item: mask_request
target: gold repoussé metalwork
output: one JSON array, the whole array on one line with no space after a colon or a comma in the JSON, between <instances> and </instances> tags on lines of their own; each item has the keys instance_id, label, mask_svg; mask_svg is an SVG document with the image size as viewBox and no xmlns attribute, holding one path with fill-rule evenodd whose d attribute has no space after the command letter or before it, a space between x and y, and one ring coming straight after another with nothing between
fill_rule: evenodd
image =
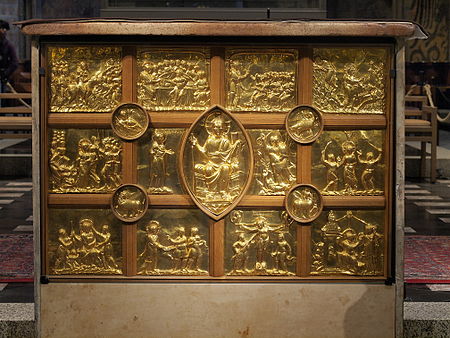
<instances>
[{"instance_id":1,"label":"gold repouss\u00e9 metalwork","mask_svg":"<svg viewBox=\"0 0 450 338\"><path fill-rule=\"evenodd\" d=\"M128 140L134 140L138 138L143 135L146 131L148 127L149 123L149 118L147 113L141 106L131 103L127 103L119 106L115 109L112 115L112 119L111 124L114 131L117 135L123 139Z\"/></svg>"},{"instance_id":2,"label":"gold repouss\u00e9 metalwork","mask_svg":"<svg viewBox=\"0 0 450 338\"><path fill-rule=\"evenodd\" d=\"M211 217L219 216L227 210L243 194L251 174L250 170L252 163L251 147L243 129L231 115L220 108L216 107L204 113L191 128L185 141L182 165L185 177L185 182L194 200L201 208L205 208Z\"/></svg>"},{"instance_id":3,"label":"gold repouss\u00e9 metalwork","mask_svg":"<svg viewBox=\"0 0 450 338\"><path fill-rule=\"evenodd\" d=\"M139 140L138 153L138 180L141 185L147 187L148 194L179 194L183 193L178 176L177 165L177 155L174 153L178 151L184 129L176 128L159 128L157 129L152 129Z\"/></svg>"},{"instance_id":4,"label":"gold repouss\u00e9 metalwork","mask_svg":"<svg viewBox=\"0 0 450 338\"><path fill-rule=\"evenodd\" d=\"M372 114L384 114L386 109L386 85L388 81L386 68L387 60L387 49L383 48L314 48L313 81L313 104L324 113L349 113Z\"/></svg>"},{"instance_id":5,"label":"gold repouss\u00e9 metalwork","mask_svg":"<svg viewBox=\"0 0 450 338\"><path fill-rule=\"evenodd\" d=\"M49 58L50 78L50 112L109 112L120 102L121 96L121 73L122 69L121 62L121 48L115 47L87 47L79 46L75 47L48 47Z\"/></svg>"},{"instance_id":6,"label":"gold repouss\u00e9 metalwork","mask_svg":"<svg viewBox=\"0 0 450 338\"><path fill-rule=\"evenodd\" d=\"M295 274L296 249L295 248L295 234L296 228L295 224L285 211L249 211L235 210L226 218L225 259L225 267L228 275L260 275L289 276Z\"/></svg>"},{"instance_id":7,"label":"gold repouss\u00e9 metalwork","mask_svg":"<svg viewBox=\"0 0 450 338\"><path fill-rule=\"evenodd\" d=\"M120 238L121 228L120 224L112 215L111 211L103 210L51 209L48 234L49 238L48 247L48 252L50 273L55 274L122 274L121 268L122 260L120 255L121 251L121 245Z\"/></svg>"},{"instance_id":8,"label":"gold repouss\u00e9 metalwork","mask_svg":"<svg viewBox=\"0 0 450 338\"><path fill-rule=\"evenodd\" d=\"M310 222L315 219L319 216L323 206L322 199L319 191L313 186L305 184L300 184L293 187L288 193L286 197L285 203L286 209L289 215L295 220L299 222L305 223Z\"/></svg>"},{"instance_id":9,"label":"gold repouss\u00e9 metalwork","mask_svg":"<svg viewBox=\"0 0 450 338\"><path fill-rule=\"evenodd\" d=\"M144 189L136 185L128 184L120 187L114 192L111 203L111 207L114 214L117 218L123 221L128 222L133 222L137 221L143 217L146 211L148 206L148 202L147 195Z\"/></svg>"},{"instance_id":10,"label":"gold repouss\u00e9 metalwork","mask_svg":"<svg viewBox=\"0 0 450 338\"><path fill-rule=\"evenodd\" d=\"M323 122L321 114L317 110L312 107L308 106L298 106L289 113L286 118L286 129L288 133L296 142L303 143L310 143L314 141L319 136L323 129Z\"/></svg>"},{"instance_id":11,"label":"gold repouss\u00e9 metalwork","mask_svg":"<svg viewBox=\"0 0 450 338\"><path fill-rule=\"evenodd\" d=\"M313 223L312 240L312 259L311 274L315 275L322 274L341 274L370 276L383 274L384 241L383 230L383 211L335 211L331 210L322 213L319 219Z\"/></svg>"},{"instance_id":12,"label":"gold repouss\u00e9 metalwork","mask_svg":"<svg viewBox=\"0 0 450 338\"><path fill-rule=\"evenodd\" d=\"M255 167L254 179L248 194L263 195L284 195L286 191L296 182L296 144L287 135L286 131L282 130L258 129L253 129L248 131L254 145Z\"/></svg>"},{"instance_id":13,"label":"gold repouss\u00e9 metalwork","mask_svg":"<svg viewBox=\"0 0 450 338\"><path fill-rule=\"evenodd\" d=\"M313 145L313 168L312 172L313 184L317 186L323 195L383 195L384 191L384 154L383 149L384 131L378 130L359 130L355 131L325 131Z\"/></svg>"},{"instance_id":14,"label":"gold repouss\u00e9 metalwork","mask_svg":"<svg viewBox=\"0 0 450 338\"><path fill-rule=\"evenodd\" d=\"M257 112L288 111L296 105L296 91L297 51L293 50L270 50L255 51L227 50L226 57L226 75L227 107L233 111L253 111Z\"/></svg>"},{"instance_id":15,"label":"gold repouss\u00e9 metalwork","mask_svg":"<svg viewBox=\"0 0 450 338\"><path fill-rule=\"evenodd\" d=\"M188 210L178 209L172 210L154 209L149 211L143 220L139 223L138 238L138 275L208 275L208 218L198 210Z\"/></svg>"},{"instance_id":16,"label":"gold repouss\u00e9 metalwork","mask_svg":"<svg viewBox=\"0 0 450 338\"><path fill-rule=\"evenodd\" d=\"M50 133L49 166L49 192L54 193L92 193L111 192L121 184L122 178L122 144L117 138L113 137L111 130L99 129L90 130L80 129L52 129Z\"/></svg>"},{"instance_id":17,"label":"gold repouss\u00e9 metalwork","mask_svg":"<svg viewBox=\"0 0 450 338\"><path fill-rule=\"evenodd\" d=\"M209 106L210 100L209 69L209 51L206 49L192 50L143 48L138 50L137 58L138 70L138 81L137 85L138 95L138 102L143 105L146 109L157 111L182 111L203 110Z\"/></svg>"}]
</instances>

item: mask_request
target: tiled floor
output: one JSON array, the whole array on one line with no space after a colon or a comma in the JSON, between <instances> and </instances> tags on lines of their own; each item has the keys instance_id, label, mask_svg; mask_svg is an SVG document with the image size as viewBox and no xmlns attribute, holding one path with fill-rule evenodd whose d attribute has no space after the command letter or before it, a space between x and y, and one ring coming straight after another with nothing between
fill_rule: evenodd
<instances>
[{"instance_id":1,"label":"tiled floor","mask_svg":"<svg viewBox=\"0 0 450 338\"><path fill-rule=\"evenodd\" d=\"M450 191L449 187L450 181L441 179L434 184L419 182L406 182L405 189L405 225L405 235L446 236L450 236L450 218L447 217L450 213ZM405 288L405 300L409 302L450 302L450 284L407 284ZM450 267L450 252L449 254L449 269ZM426 200L422 197L430 197Z\"/></svg>"},{"instance_id":2,"label":"tiled floor","mask_svg":"<svg viewBox=\"0 0 450 338\"><path fill-rule=\"evenodd\" d=\"M13 180L0 180L0 234L15 234L33 233L32 224L32 184L30 179L17 179ZM0 285L0 303L34 303L34 292L32 283L4 283Z\"/></svg>"}]
</instances>

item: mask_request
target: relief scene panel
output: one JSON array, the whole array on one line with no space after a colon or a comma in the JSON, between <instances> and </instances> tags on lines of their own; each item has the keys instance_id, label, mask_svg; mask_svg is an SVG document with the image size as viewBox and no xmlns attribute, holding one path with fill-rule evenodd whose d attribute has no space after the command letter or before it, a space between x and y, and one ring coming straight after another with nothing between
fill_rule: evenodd
<instances>
[{"instance_id":1,"label":"relief scene panel","mask_svg":"<svg viewBox=\"0 0 450 338\"><path fill-rule=\"evenodd\" d=\"M266 275L273 276L291 276L295 275L296 263L296 231L297 225L288 215L285 211L252 210L252 211L236 210L226 217L225 232L225 270L227 275L246 276L262 276Z\"/></svg>"},{"instance_id":2,"label":"relief scene panel","mask_svg":"<svg viewBox=\"0 0 450 338\"><path fill-rule=\"evenodd\" d=\"M50 274L62 275L81 274L88 274L109 275L122 274L121 234L122 232L121 226L121 222L115 218L110 210L99 209L95 210L89 209L49 209L49 215L48 238L48 250L47 255L49 264Z\"/></svg>"},{"instance_id":3,"label":"relief scene panel","mask_svg":"<svg viewBox=\"0 0 450 338\"><path fill-rule=\"evenodd\" d=\"M296 181L296 144L287 134L285 130L263 129L252 129L248 131L253 144L255 162L254 175L253 181L247 194L256 195L285 195L285 193Z\"/></svg>"},{"instance_id":4,"label":"relief scene panel","mask_svg":"<svg viewBox=\"0 0 450 338\"><path fill-rule=\"evenodd\" d=\"M386 110L386 95L387 89L386 85L389 81L386 69L387 61L387 49L381 48L315 48L313 59L313 103L322 113L367 114L384 114Z\"/></svg>"},{"instance_id":5,"label":"relief scene panel","mask_svg":"<svg viewBox=\"0 0 450 338\"><path fill-rule=\"evenodd\" d=\"M114 137L111 130L103 129L51 129L49 132L49 193L105 193L114 191L122 182L122 143L118 138Z\"/></svg>"},{"instance_id":6,"label":"relief scene panel","mask_svg":"<svg viewBox=\"0 0 450 338\"><path fill-rule=\"evenodd\" d=\"M367 211L357 210L349 211L326 210L321 214L317 220L312 223L312 242L311 275L339 274L365 276L374 276L383 275L384 261L384 211Z\"/></svg>"},{"instance_id":7,"label":"relief scene panel","mask_svg":"<svg viewBox=\"0 0 450 338\"><path fill-rule=\"evenodd\" d=\"M383 144L385 133L381 130L357 130L355 131L325 131L313 145L312 156L312 183L320 190L323 195L340 195L359 196L384 195L385 165L385 156L383 148Z\"/></svg>"},{"instance_id":8,"label":"relief scene panel","mask_svg":"<svg viewBox=\"0 0 450 338\"><path fill-rule=\"evenodd\" d=\"M225 75L227 95L226 100L227 108L233 111L258 112L288 111L296 105L297 78L296 80L298 52L294 50L269 50L259 51L227 50L226 55L226 75Z\"/></svg>"},{"instance_id":9,"label":"relief scene panel","mask_svg":"<svg viewBox=\"0 0 450 338\"><path fill-rule=\"evenodd\" d=\"M184 192L180 183L177 168L177 163L180 141L185 130L180 128L158 128L156 129L151 129L138 140L138 181L142 186L146 187L149 194L183 194Z\"/></svg>"},{"instance_id":10,"label":"relief scene panel","mask_svg":"<svg viewBox=\"0 0 450 338\"><path fill-rule=\"evenodd\" d=\"M50 112L109 112L121 101L122 69L122 52L121 48L115 47L88 47L79 46L75 47L48 47L50 82Z\"/></svg>"},{"instance_id":11,"label":"relief scene panel","mask_svg":"<svg viewBox=\"0 0 450 338\"><path fill-rule=\"evenodd\" d=\"M210 104L210 55L208 49L191 50L191 51L172 49L140 48L137 55L138 77L137 87L138 95L138 102L143 105L146 109L154 111L200 111L206 109Z\"/></svg>"},{"instance_id":12,"label":"relief scene panel","mask_svg":"<svg viewBox=\"0 0 450 338\"><path fill-rule=\"evenodd\" d=\"M209 218L199 210L185 209L153 209L148 211L144 218L138 224L137 241L138 249L138 254L137 263L138 275L209 275Z\"/></svg>"}]
</instances>

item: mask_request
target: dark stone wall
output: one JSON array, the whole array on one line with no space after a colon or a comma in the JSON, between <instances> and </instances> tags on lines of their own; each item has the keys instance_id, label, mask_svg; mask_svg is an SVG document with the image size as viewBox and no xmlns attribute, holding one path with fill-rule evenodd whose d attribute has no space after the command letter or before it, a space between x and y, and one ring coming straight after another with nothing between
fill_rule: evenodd
<instances>
[{"instance_id":1,"label":"dark stone wall","mask_svg":"<svg viewBox=\"0 0 450 338\"><path fill-rule=\"evenodd\" d=\"M327 0L327 17L333 19L331 18L347 19L345 18L362 19L389 19L394 17L393 4L393 0Z\"/></svg>"},{"instance_id":2,"label":"dark stone wall","mask_svg":"<svg viewBox=\"0 0 450 338\"><path fill-rule=\"evenodd\" d=\"M39 14L39 9L41 12L41 18L77 18L100 17L100 13L101 1L97 0L61 0L57 1L51 0L42 0L36 1L36 5L41 8L36 8L36 14Z\"/></svg>"}]
</instances>

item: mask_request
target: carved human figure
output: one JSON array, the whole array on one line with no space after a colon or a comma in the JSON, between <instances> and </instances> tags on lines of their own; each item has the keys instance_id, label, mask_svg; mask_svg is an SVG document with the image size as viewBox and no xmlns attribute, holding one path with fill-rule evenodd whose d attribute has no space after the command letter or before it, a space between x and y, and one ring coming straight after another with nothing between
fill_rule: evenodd
<instances>
[{"instance_id":1,"label":"carved human figure","mask_svg":"<svg viewBox=\"0 0 450 338\"><path fill-rule=\"evenodd\" d=\"M275 267L274 269L276 273L288 273L288 262L292 262L295 258L291 256L292 250L290 244L286 241L284 233L279 233L276 244L275 249L271 254L273 258L275 263Z\"/></svg>"},{"instance_id":2,"label":"carved human figure","mask_svg":"<svg viewBox=\"0 0 450 338\"><path fill-rule=\"evenodd\" d=\"M154 193L171 193L173 192L171 188L166 186L165 183L166 178L169 174L167 168L167 156L175 154L173 150L166 147L165 143L166 141L166 135L161 132L156 130L152 137L152 142L149 150L150 160L150 183L149 192Z\"/></svg>"},{"instance_id":3,"label":"carved human figure","mask_svg":"<svg viewBox=\"0 0 450 338\"><path fill-rule=\"evenodd\" d=\"M331 191L337 191L339 178L337 172L341 164L341 160L340 156L336 157L334 153L330 152L327 153L327 149L332 142L333 141L329 141L322 150L321 155L321 159L322 163L326 166L327 170L327 183L323 190L324 192Z\"/></svg>"},{"instance_id":4,"label":"carved human figure","mask_svg":"<svg viewBox=\"0 0 450 338\"><path fill-rule=\"evenodd\" d=\"M345 141L342 145L343 157L341 161L341 165L343 166L344 171L343 171L345 191L350 193L356 191L358 187L358 183L356 175L356 167L358 160L356 154L356 144L352 141Z\"/></svg>"},{"instance_id":5,"label":"carved human figure","mask_svg":"<svg viewBox=\"0 0 450 338\"><path fill-rule=\"evenodd\" d=\"M269 234L272 232L276 232L284 228L285 226L284 224L278 225L273 225L269 224L267 218L260 215L256 217L256 218L253 224L240 224L241 228L245 230L252 235L250 242L255 249L255 253L256 259L255 269L265 271L267 267L267 263L266 258L268 251L268 247L270 242L270 238Z\"/></svg>"},{"instance_id":6,"label":"carved human figure","mask_svg":"<svg viewBox=\"0 0 450 338\"><path fill-rule=\"evenodd\" d=\"M52 187L52 189L63 190L72 187L74 183L74 168L72 162L68 156L66 156L66 148L65 135L64 131L54 130L53 133L53 137L50 148L49 165L49 169L51 177L50 179Z\"/></svg>"},{"instance_id":7,"label":"carved human figure","mask_svg":"<svg viewBox=\"0 0 450 338\"><path fill-rule=\"evenodd\" d=\"M246 267L249 256L249 249L250 241L246 241L244 233L240 232L237 239L233 244L233 248L234 254L232 257L233 267L231 273L243 273L248 271Z\"/></svg>"},{"instance_id":8,"label":"carved human figure","mask_svg":"<svg viewBox=\"0 0 450 338\"><path fill-rule=\"evenodd\" d=\"M118 140L112 137L107 137L103 139L104 151L104 165L100 172L102 177L104 181L105 189L109 190L117 188L121 183L121 173L120 175L121 167L121 155L122 149Z\"/></svg>"},{"instance_id":9,"label":"carved human figure","mask_svg":"<svg viewBox=\"0 0 450 338\"><path fill-rule=\"evenodd\" d=\"M340 235L341 229L339 225L338 221L343 218L343 217L338 220L335 215L333 211L328 212L328 220L326 224L321 228L321 235L323 244L323 248L324 262L326 267L332 267L336 266L337 262L337 252L336 243L337 239Z\"/></svg>"},{"instance_id":10,"label":"carved human figure","mask_svg":"<svg viewBox=\"0 0 450 338\"><path fill-rule=\"evenodd\" d=\"M361 181L364 188L366 192L371 192L375 190L374 177L374 172L377 164L380 160L382 155L381 149L376 148L378 154L376 157L372 151L367 152L364 159L362 152L358 151L358 158L359 162L363 164L364 168L361 175Z\"/></svg>"},{"instance_id":11,"label":"carved human figure","mask_svg":"<svg viewBox=\"0 0 450 338\"><path fill-rule=\"evenodd\" d=\"M337 259L339 267L342 272L353 273L358 273L359 267L357 248L359 244L358 236L355 230L351 228L347 228L342 232L341 236L338 241L341 250L337 252Z\"/></svg>"},{"instance_id":12,"label":"carved human figure","mask_svg":"<svg viewBox=\"0 0 450 338\"><path fill-rule=\"evenodd\" d=\"M369 275L381 273L382 269L383 247L383 236L377 232L377 226L372 224L366 223L364 228L364 232L359 234L360 246L360 260L364 265L364 272Z\"/></svg>"},{"instance_id":13,"label":"carved human figure","mask_svg":"<svg viewBox=\"0 0 450 338\"><path fill-rule=\"evenodd\" d=\"M99 239L97 243L97 247L100 253L100 256L103 263L103 267L107 270L115 270L119 268L115 260L113 253L113 248L111 242L111 235L109 225L105 224L101 226L101 231L99 232L93 227L94 232L95 232Z\"/></svg>"},{"instance_id":14,"label":"carved human figure","mask_svg":"<svg viewBox=\"0 0 450 338\"><path fill-rule=\"evenodd\" d=\"M139 269L139 273L149 274L158 273L158 259L161 251L165 252L169 250L169 248L161 244L159 238L160 227L160 223L156 220L152 220L146 227L146 236L145 234L146 241L144 249L137 258L143 261Z\"/></svg>"},{"instance_id":15,"label":"carved human figure","mask_svg":"<svg viewBox=\"0 0 450 338\"><path fill-rule=\"evenodd\" d=\"M97 167L98 155L96 149L95 150L96 145L91 143L89 139L85 138L79 139L78 148L78 152L75 164L78 174L78 178L76 184L78 187L86 189L99 187L100 183L100 178L97 173Z\"/></svg>"},{"instance_id":16,"label":"carved human figure","mask_svg":"<svg viewBox=\"0 0 450 338\"><path fill-rule=\"evenodd\" d=\"M100 252L97 246L97 239L93 227L93 221L87 217L86 219L82 219L79 223L79 227L80 231L78 236L73 232L73 237L77 239L81 245L79 250L81 263L89 267L102 267L102 261L100 257Z\"/></svg>"},{"instance_id":17,"label":"carved human figure","mask_svg":"<svg viewBox=\"0 0 450 338\"><path fill-rule=\"evenodd\" d=\"M67 269L70 270L74 270L78 265L76 260L78 257L74 241L64 228L60 228L58 231L58 239L59 245L56 251L55 270L63 270Z\"/></svg>"},{"instance_id":18,"label":"carved human figure","mask_svg":"<svg viewBox=\"0 0 450 338\"><path fill-rule=\"evenodd\" d=\"M275 184L279 185L285 188L289 187L293 177L289 169L289 156L286 143L281 138L279 133L274 132L270 134L268 141L266 145L274 180L276 182Z\"/></svg>"},{"instance_id":19,"label":"carved human figure","mask_svg":"<svg viewBox=\"0 0 450 338\"><path fill-rule=\"evenodd\" d=\"M187 238L187 242L186 265L187 270L195 272L201 271L200 266L203 254L204 249L202 248L208 249L207 244L205 240L200 237L199 231L197 227L192 227L190 232L190 236Z\"/></svg>"},{"instance_id":20,"label":"carved human figure","mask_svg":"<svg viewBox=\"0 0 450 338\"><path fill-rule=\"evenodd\" d=\"M178 226L175 232L175 237L168 237L168 239L171 244L171 253L173 265L172 266L172 271L176 272L178 271L182 271L186 269L187 261L187 237L185 233L185 228L181 226Z\"/></svg>"},{"instance_id":21,"label":"carved human figure","mask_svg":"<svg viewBox=\"0 0 450 338\"><path fill-rule=\"evenodd\" d=\"M234 197L231 194L232 176L238 171L239 165L239 161L238 156L241 149L242 143L241 139L232 140L230 130L230 121L221 113L213 113L205 120L205 125L208 135L206 140L202 146L193 134L190 139L193 147L199 154L194 155L195 163L194 169L206 186L206 188L212 199L222 199L228 201ZM195 181L200 180L196 174ZM197 181L195 186L198 186Z\"/></svg>"}]
</instances>

